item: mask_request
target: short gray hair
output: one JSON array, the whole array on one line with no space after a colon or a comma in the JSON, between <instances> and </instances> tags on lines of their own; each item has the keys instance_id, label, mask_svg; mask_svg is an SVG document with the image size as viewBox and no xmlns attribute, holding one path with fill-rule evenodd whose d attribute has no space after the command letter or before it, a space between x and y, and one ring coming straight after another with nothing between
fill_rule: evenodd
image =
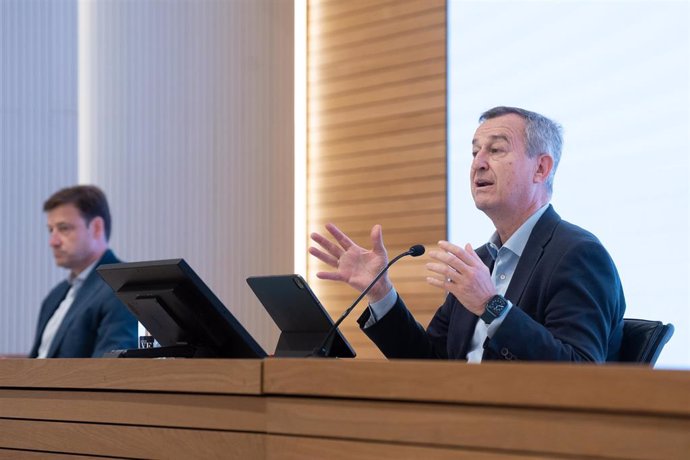
<instances>
[{"instance_id":1,"label":"short gray hair","mask_svg":"<svg viewBox=\"0 0 690 460\"><path fill-rule=\"evenodd\" d=\"M499 106L488 110L481 114L478 122L482 123L486 120L509 114L514 114L519 116L525 120L525 139L527 150L527 155L532 158L544 153L551 155L554 163L553 168L546 182L546 186L550 195L553 189L553 182L556 170L560 161L563 141L561 125L540 114L519 108L513 107Z\"/></svg>"}]
</instances>

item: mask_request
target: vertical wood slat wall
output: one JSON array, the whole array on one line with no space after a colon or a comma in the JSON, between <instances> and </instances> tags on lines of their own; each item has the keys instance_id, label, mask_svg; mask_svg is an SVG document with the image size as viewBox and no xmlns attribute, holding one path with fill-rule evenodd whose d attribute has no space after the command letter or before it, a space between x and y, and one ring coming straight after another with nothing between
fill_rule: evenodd
<instances>
[{"instance_id":1,"label":"vertical wood slat wall","mask_svg":"<svg viewBox=\"0 0 690 460\"><path fill-rule=\"evenodd\" d=\"M360 245L371 248L369 233L373 225L382 224L385 244L391 257L417 243L430 247L446 236L446 0L309 0L308 5L308 191L308 230L323 232L325 223L334 222ZM391 270L393 282L420 323L426 326L445 295L425 284L427 255L400 260ZM358 293L346 286L316 279L316 272L330 268L310 257L307 266L309 282L332 316L337 319ZM359 330L355 320L365 307L364 301L344 323L341 329L361 358L382 357L381 353Z\"/></svg>"}]
</instances>

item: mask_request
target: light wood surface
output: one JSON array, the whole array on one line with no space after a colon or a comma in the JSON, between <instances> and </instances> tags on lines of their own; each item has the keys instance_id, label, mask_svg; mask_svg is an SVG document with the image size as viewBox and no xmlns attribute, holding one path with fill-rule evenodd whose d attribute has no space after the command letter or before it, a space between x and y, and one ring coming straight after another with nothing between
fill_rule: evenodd
<instances>
[{"instance_id":1,"label":"light wood surface","mask_svg":"<svg viewBox=\"0 0 690 460\"><path fill-rule=\"evenodd\" d=\"M436 404L305 398L273 398L268 401L268 432L300 436L381 441L398 444L454 447L468 449L491 449L504 452L518 451L538 453L547 455L600 456L625 459L682 458L690 451L690 418L685 418L681 421L661 416L638 416L579 411L492 407L457 404Z\"/></svg>"},{"instance_id":2,"label":"light wood surface","mask_svg":"<svg viewBox=\"0 0 690 460\"><path fill-rule=\"evenodd\" d=\"M687 459L690 448L690 372L666 371L634 366L486 363L478 366L455 362L362 360L272 359L261 361L223 360L0 360L0 458L58 458L108 456L119 458L235 458L243 459L380 458L541 459L545 458L634 459ZM256 385L249 392L246 385L222 386L229 376L253 373Z\"/></svg>"},{"instance_id":3,"label":"light wood surface","mask_svg":"<svg viewBox=\"0 0 690 460\"><path fill-rule=\"evenodd\" d=\"M451 460L517 460L559 458L552 455L547 456L491 452L474 449L467 449L452 447L403 445L379 442L365 441L339 440L269 435L266 440L266 452L268 458L280 460L326 459L333 460L345 460L349 459L366 460L418 460L422 459Z\"/></svg>"},{"instance_id":4,"label":"light wood surface","mask_svg":"<svg viewBox=\"0 0 690 460\"><path fill-rule=\"evenodd\" d=\"M2 417L8 418L58 421L153 426L160 425L162 420L167 427L193 427L199 429L210 429L261 433L265 431L266 399L256 396L241 396L138 392L39 390L0 390L0 407L2 407Z\"/></svg>"},{"instance_id":5,"label":"light wood surface","mask_svg":"<svg viewBox=\"0 0 690 460\"><path fill-rule=\"evenodd\" d=\"M54 453L55 452L36 452L12 449L4 449L0 448L0 460L98 460L103 460L103 457L99 457L86 455Z\"/></svg>"},{"instance_id":6,"label":"light wood surface","mask_svg":"<svg viewBox=\"0 0 690 460\"><path fill-rule=\"evenodd\" d=\"M388 361L384 363L374 360L330 360L324 361L302 359L298 360L266 360L264 367L264 394L305 395L345 398L444 402L498 406L520 406L540 408L555 408L690 416L690 373L683 371L652 370L645 366L605 365L531 364L485 363L478 365L449 361Z\"/></svg>"},{"instance_id":7,"label":"light wood surface","mask_svg":"<svg viewBox=\"0 0 690 460\"><path fill-rule=\"evenodd\" d=\"M5 448L30 449L41 451L122 457L126 458L169 459L265 459L263 436L259 434L189 429L177 429L162 427L95 424L0 419L0 445Z\"/></svg>"},{"instance_id":8,"label":"light wood surface","mask_svg":"<svg viewBox=\"0 0 690 460\"><path fill-rule=\"evenodd\" d=\"M257 360L227 360L141 359L51 359L41 360L19 359L0 360L0 365L3 370L0 374L0 388L62 388L158 391L190 391L206 393L259 394L261 390L261 362Z\"/></svg>"}]
</instances>

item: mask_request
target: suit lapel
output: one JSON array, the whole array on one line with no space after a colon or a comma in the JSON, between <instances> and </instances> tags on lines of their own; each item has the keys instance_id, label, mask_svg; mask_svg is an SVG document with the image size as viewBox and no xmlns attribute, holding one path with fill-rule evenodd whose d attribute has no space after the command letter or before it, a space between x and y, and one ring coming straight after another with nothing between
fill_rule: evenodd
<instances>
[{"instance_id":1,"label":"suit lapel","mask_svg":"<svg viewBox=\"0 0 690 460\"><path fill-rule=\"evenodd\" d=\"M556 227L561 219L551 205L550 205L534 227L516 267L516 268L505 296L507 298L517 306L520 302L525 288L537 264L543 255L544 249L550 240Z\"/></svg>"},{"instance_id":2,"label":"suit lapel","mask_svg":"<svg viewBox=\"0 0 690 460\"><path fill-rule=\"evenodd\" d=\"M30 356L33 357L37 356L42 339L42 337L48 322L64 299L71 285L65 280L56 286L45 301L44 306L40 313L35 339Z\"/></svg>"},{"instance_id":3,"label":"suit lapel","mask_svg":"<svg viewBox=\"0 0 690 460\"><path fill-rule=\"evenodd\" d=\"M70 325L82 312L89 304L89 300L98 290L100 286L97 283L97 279L93 278L99 275L93 270L89 275L77 292L76 296L59 327L51 344L50 351L49 349L47 357L54 357Z\"/></svg>"},{"instance_id":4,"label":"suit lapel","mask_svg":"<svg viewBox=\"0 0 690 460\"><path fill-rule=\"evenodd\" d=\"M485 265L489 268L490 272L492 272L495 261L491 255L487 247L487 243L476 250L477 254Z\"/></svg>"},{"instance_id":5,"label":"suit lapel","mask_svg":"<svg viewBox=\"0 0 690 460\"><path fill-rule=\"evenodd\" d=\"M61 283L58 286L51 297L51 303L47 306L48 308L42 312L41 320L39 327L39 333L42 335L48 322L55 312L59 306L65 298L70 288L70 284L66 280Z\"/></svg>"},{"instance_id":6,"label":"suit lapel","mask_svg":"<svg viewBox=\"0 0 690 460\"><path fill-rule=\"evenodd\" d=\"M79 289L73 302L58 329L52 342L47 357L54 357L72 321L76 318L89 306L90 298L100 290L104 286L100 282L100 275L96 272L96 268L102 264L116 262L117 260L109 249L104 254Z\"/></svg>"}]
</instances>

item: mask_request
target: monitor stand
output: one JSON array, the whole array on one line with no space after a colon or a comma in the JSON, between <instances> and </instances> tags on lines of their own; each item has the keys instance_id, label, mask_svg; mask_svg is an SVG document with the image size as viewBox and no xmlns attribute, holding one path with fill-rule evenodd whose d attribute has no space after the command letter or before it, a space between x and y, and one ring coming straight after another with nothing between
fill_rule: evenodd
<instances>
[{"instance_id":1,"label":"monitor stand","mask_svg":"<svg viewBox=\"0 0 690 460\"><path fill-rule=\"evenodd\" d=\"M159 347L143 348L113 350L104 354L103 358L210 358L217 357L209 348L183 344L179 345Z\"/></svg>"},{"instance_id":2,"label":"monitor stand","mask_svg":"<svg viewBox=\"0 0 690 460\"><path fill-rule=\"evenodd\" d=\"M315 353L315 347L322 342L328 332L282 332L279 338L274 355L276 357L298 357L300 358L318 356L334 356L330 353L322 355ZM330 349L336 334L333 334L326 348Z\"/></svg>"}]
</instances>

